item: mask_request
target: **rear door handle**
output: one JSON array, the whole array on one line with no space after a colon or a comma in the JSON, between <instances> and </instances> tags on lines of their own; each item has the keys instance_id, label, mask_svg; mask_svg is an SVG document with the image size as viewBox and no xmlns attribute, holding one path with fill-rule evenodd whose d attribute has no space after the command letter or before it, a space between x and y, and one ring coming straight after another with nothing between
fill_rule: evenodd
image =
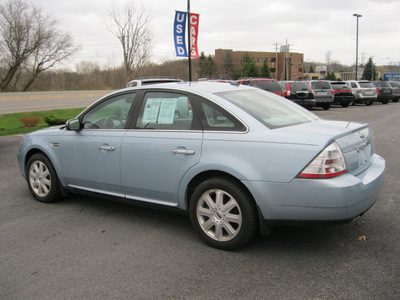
<instances>
[{"instance_id":1,"label":"rear door handle","mask_svg":"<svg viewBox=\"0 0 400 300\"><path fill-rule=\"evenodd\" d=\"M175 149L171 151L173 152L171 153L178 154L189 155L193 155L195 154L195 150L179 149Z\"/></svg>"},{"instance_id":2,"label":"rear door handle","mask_svg":"<svg viewBox=\"0 0 400 300\"><path fill-rule=\"evenodd\" d=\"M113 151L116 149L114 148L116 147L110 146L107 144L103 144L97 147L100 151Z\"/></svg>"}]
</instances>

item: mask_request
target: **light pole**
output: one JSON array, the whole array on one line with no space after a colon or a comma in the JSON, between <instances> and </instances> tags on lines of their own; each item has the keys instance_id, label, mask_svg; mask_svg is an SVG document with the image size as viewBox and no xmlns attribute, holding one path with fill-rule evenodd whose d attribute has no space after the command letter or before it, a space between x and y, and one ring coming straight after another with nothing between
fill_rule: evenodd
<instances>
[{"instance_id":1,"label":"light pole","mask_svg":"<svg viewBox=\"0 0 400 300\"><path fill-rule=\"evenodd\" d=\"M358 78L357 74L358 70L358 38L359 18L363 16L359 14L353 14L357 19L356 37L356 57L355 74L355 80L359 79Z\"/></svg>"}]
</instances>

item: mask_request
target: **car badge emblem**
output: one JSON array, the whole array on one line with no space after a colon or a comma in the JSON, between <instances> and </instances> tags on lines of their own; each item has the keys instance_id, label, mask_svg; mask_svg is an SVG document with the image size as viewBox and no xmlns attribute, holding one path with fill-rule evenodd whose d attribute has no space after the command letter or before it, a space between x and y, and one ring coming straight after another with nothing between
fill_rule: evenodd
<instances>
[{"instance_id":1,"label":"car badge emblem","mask_svg":"<svg viewBox=\"0 0 400 300\"><path fill-rule=\"evenodd\" d=\"M365 134L364 134L360 132L359 131L359 135L361 139L364 139L365 138Z\"/></svg>"}]
</instances>

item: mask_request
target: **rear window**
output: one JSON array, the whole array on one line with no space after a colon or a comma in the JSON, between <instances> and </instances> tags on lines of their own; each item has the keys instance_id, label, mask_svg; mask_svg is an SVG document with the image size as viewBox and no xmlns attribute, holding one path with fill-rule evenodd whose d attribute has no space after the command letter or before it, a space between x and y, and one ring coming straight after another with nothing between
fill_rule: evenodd
<instances>
[{"instance_id":1,"label":"rear window","mask_svg":"<svg viewBox=\"0 0 400 300\"><path fill-rule=\"evenodd\" d=\"M393 87L400 87L400 82L390 82L390 85Z\"/></svg>"},{"instance_id":2,"label":"rear window","mask_svg":"<svg viewBox=\"0 0 400 300\"><path fill-rule=\"evenodd\" d=\"M270 93L257 89L247 90L238 90L220 93L215 94L231 102L261 122L269 128L278 128L298 124L314 121L319 119L317 116L304 109L290 101Z\"/></svg>"},{"instance_id":3,"label":"rear window","mask_svg":"<svg viewBox=\"0 0 400 300\"><path fill-rule=\"evenodd\" d=\"M380 87L391 87L387 81L380 81L378 82Z\"/></svg>"},{"instance_id":4,"label":"rear window","mask_svg":"<svg viewBox=\"0 0 400 300\"><path fill-rule=\"evenodd\" d=\"M275 81L251 81L249 85L269 91L278 92L282 92L282 89L280 85Z\"/></svg>"},{"instance_id":5,"label":"rear window","mask_svg":"<svg viewBox=\"0 0 400 300\"><path fill-rule=\"evenodd\" d=\"M349 89L350 87L345 83L341 82L337 83L331 82L332 87L335 89Z\"/></svg>"},{"instance_id":6,"label":"rear window","mask_svg":"<svg viewBox=\"0 0 400 300\"><path fill-rule=\"evenodd\" d=\"M289 84L291 92L295 92L303 90L308 91L310 91L310 88L307 83L303 82L290 82Z\"/></svg>"},{"instance_id":7,"label":"rear window","mask_svg":"<svg viewBox=\"0 0 400 300\"><path fill-rule=\"evenodd\" d=\"M372 88L374 87L372 83L370 82L359 82L360 87L363 88Z\"/></svg>"},{"instance_id":8,"label":"rear window","mask_svg":"<svg viewBox=\"0 0 400 300\"><path fill-rule=\"evenodd\" d=\"M331 89L331 87L329 83L327 82L311 82L311 87L314 89Z\"/></svg>"}]
</instances>

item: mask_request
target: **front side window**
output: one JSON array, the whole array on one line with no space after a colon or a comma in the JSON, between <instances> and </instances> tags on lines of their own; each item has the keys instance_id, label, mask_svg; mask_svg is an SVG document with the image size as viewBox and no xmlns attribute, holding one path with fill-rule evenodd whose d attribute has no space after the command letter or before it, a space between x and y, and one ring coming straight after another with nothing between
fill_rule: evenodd
<instances>
[{"instance_id":1,"label":"front side window","mask_svg":"<svg viewBox=\"0 0 400 300\"><path fill-rule=\"evenodd\" d=\"M121 95L115 96L97 105L87 112L84 115L82 119L83 129L124 129L128 116L130 110L135 98L136 93L127 93Z\"/></svg>"},{"instance_id":2,"label":"front side window","mask_svg":"<svg viewBox=\"0 0 400 300\"><path fill-rule=\"evenodd\" d=\"M193 117L193 113L191 101L187 95L169 92L147 92L144 98L140 112L136 125L136 129L151 129L174 130L188 130L192 129Z\"/></svg>"}]
</instances>

